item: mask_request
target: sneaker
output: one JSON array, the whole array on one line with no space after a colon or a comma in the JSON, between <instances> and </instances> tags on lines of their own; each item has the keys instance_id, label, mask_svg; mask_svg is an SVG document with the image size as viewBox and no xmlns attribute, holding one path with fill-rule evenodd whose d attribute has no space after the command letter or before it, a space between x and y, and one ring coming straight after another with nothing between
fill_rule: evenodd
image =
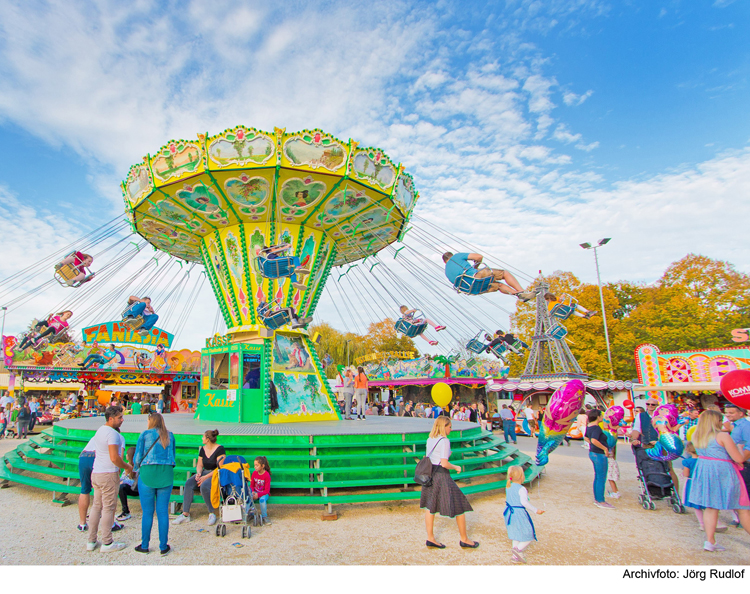
<instances>
[{"instance_id":1,"label":"sneaker","mask_svg":"<svg viewBox=\"0 0 750 594\"><path fill-rule=\"evenodd\" d=\"M124 527L124 525L119 523L116 520L112 528L113 533L114 532L122 530Z\"/></svg>"},{"instance_id":2,"label":"sneaker","mask_svg":"<svg viewBox=\"0 0 750 594\"><path fill-rule=\"evenodd\" d=\"M512 554L518 561L522 563L526 563L526 559L522 551L519 550L515 548L512 549Z\"/></svg>"},{"instance_id":3,"label":"sneaker","mask_svg":"<svg viewBox=\"0 0 750 594\"><path fill-rule=\"evenodd\" d=\"M174 525L178 525L184 523L191 522L191 518L188 514L188 516L181 514L171 522Z\"/></svg>"},{"instance_id":4,"label":"sneaker","mask_svg":"<svg viewBox=\"0 0 750 594\"><path fill-rule=\"evenodd\" d=\"M141 544L140 544L136 546L134 550L137 552L147 554L149 553L149 549L144 549Z\"/></svg>"},{"instance_id":5,"label":"sneaker","mask_svg":"<svg viewBox=\"0 0 750 594\"><path fill-rule=\"evenodd\" d=\"M516 293L515 295L519 300L523 302L527 302L534 298L535 294L533 291L524 291L522 292Z\"/></svg>"},{"instance_id":6,"label":"sneaker","mask_svg":"<svg viewBox=\"0 0 750 594\"><path fill-rule=\"evenodd\" d=\"M294 270L295 275L296 274L303 275L307 275L310 273L310 269L305 268L301 267L299 267Z\"/></svg>"},{"instance_id":7,"label":"sneaker","mask_svg":"<svg viewBox=\"0 0 750 594\"><path fill-rule=\"evenodd\" d=\"M718 525L715 530L716 533L723 533L727 531L728 530L728 526L720 525Z\"/></svg>"},{"instance_id":8,"label":"sneaker","mask_svg":"<svg viewBox=\"0 0 750 594\"><path fill-rule=\"evenodd\" d=\"M90 552L95 550L101 544L100 540L95 542L87 542L86 546L86 550Z\"/></svg>"},{"instance_id":9,"label":"sneaker","mask_svg":"<svg viewBox=\"0 0 750 594\"><path fill-rule=\"evenodd\" d=\"M101 552L113 552L122 550L126 548L126 543L120 542L113 542L108 545L101 545Z\"/></svg>"},{"instance_id":10,"label":"sneaker","mask_svg":"<svg viewBox=\"0 0 750 594\"><path fill-rule=\"evenodd\" d=\"M446 326L442 325L438 325L440 326L436 326L435 329L436 332L446 329Z\"/></svg>"},{"instance_id":11,"label":"sneaker","mask_svg":"<svg viewBox=\"0 0 750 594\"><path fill-rule=\"evenodd\" d=\"M717 543L713 544L708 541L704 541L704 545L703 549L706 551L711 552L719 552L727 550L722 546Z\"/></svg>"},{"instance_id":12,"label":"sneaker","mask_svg":"<svg viewBox=\"0 0 750 594\"><path fill-rule=\"evenodd\" d=\"M141 329L137 331L138 334L142 336L146 336L150 334L150 331L146 329Z\"/></svg>"},{"instance_id":13,"label":"sneaker","mask_svg":"<svg viewBox=\"0 0 750 594\"><path fill-rule=\"evenodd\" d=\"M438 341L437 341L431 340L433 341L429 341L429 344L432 346L437 346L439 344Z\"/></svg>"},{"instance_id":14,"label":"sneaker","mask_svg":"<svg viewBox=\"0 0 750 594\"><path fill-rule=\"evenodd\" d=\"M215 514L211 513L212 514L209 514L207 526L214 526L217 520L217 519Z\"/></svg>"},{"instance_id":15,"label":"sneaker","mask_svg":"<svg viewBox=\"0 0 750 594\"><path fill-rule=\"evenodd\" d=\"M307 289L307 285L298 282L294 282L293 284L292 282L292 286L300 290L305 290Z\"/></svg>"},{"instance_id":16,"label":"sneaker","mask_svg":"<svg viewBox=\"0 0 750 594\"><path fill-rule=\"evenodd\" d=\"M612 505L606 502L595 502L595 505L600 508L605 509L614 509L616 508Z\"/></svg>"},{"instance_id":17,"label":"sneaker","mask_svg":"<svg viewBox=\"0 0 750 594\"><path fill-rule=\"evenodd\" d=\"M589 311L584 317L585 319L589 319L596 315L598 315L598 312L596 311Z\"/></svg>"},{"instance_id":18,"label":"sneaker","mask_svg":"<svg viewBox=\"0 0 750 594\"><path fill-rule=\"evenodd\" d=\"M84 525L79 524L77 527L77 530L81 532L85 532L88 531L88 525L86 524L82 524Z\"/></svg>"},{"instance_id":19,"label":"sneaker","mask_svg":"<svg viewBox=\"0 0 750 594\"><path fill-rule=\"evenodd\" d=\"M127 513L122 513L116 517L116 521L121 522L126 521L132 518L131 514L129 512Z\"/></svg>"},{"instance_id":20,"label":"sneaker","mask_svg":"<svg viewBox=\"0 0 750 594\"><path fill-rule=\"evenodd\" d=\"M168 546L164 549L159 551L161 556L165 556L171 552L171 550L172 550L170 545L166 545Z\"/></svg>"},{"instance_id":21,"label":"sneaker","mask_svg":"<svg viewBox=\"0 0 750 594\"><path fill-rule=\"evenodd\" d=\"M740 522L736 520L732 520L731 522L730 520L730 525L738 528L741 526Z\"/></svg>"},{"instance_id":22,"label":"sneaker","mask_svg":"<svg viewBox=\"0 0 750 594\"><path fill-rule=\"evenodd\" d=\"M263 517L262 520L262 524L267 525L271 525L272 523L268 517Z\"/></svg>"},{"instance_id":23,"label":"sneaker","mask_svg":"<svg viewBox=\"0 0 750 594\"><path fill-rule=\"evenodd\" d=\"M621 495L619 492L614 492L616 493L607 493L606 496L611 498L618 499L622 496Z\"/></svg>"}]
</instances>

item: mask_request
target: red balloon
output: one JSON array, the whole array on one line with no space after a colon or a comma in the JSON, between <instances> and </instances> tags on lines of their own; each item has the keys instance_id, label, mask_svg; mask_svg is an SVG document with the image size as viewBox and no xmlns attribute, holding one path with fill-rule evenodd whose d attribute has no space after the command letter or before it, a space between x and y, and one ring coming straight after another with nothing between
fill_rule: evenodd
<instances>
[{"instance_id":1,"label":"red balloon","mask_svg":"<svg viewBox=\"0 0 750 594\"><path fill-rule=\"evenodd\" d=\"M750 370L734 370L721 377L720 386L721 391L726 398L738 406L745 409L750 409Z\"/></svg>"},{"instance_id":2,"label":"red balloon","mask_svg":"<svg viewBox=\"0 0 750 594\"><path fill-rule=\"evenodd\" d=\"M634 408L634 404L633 402L629 400L626 400L622 403L625 408L632 409Z\"/></svg>"}]
</instances>

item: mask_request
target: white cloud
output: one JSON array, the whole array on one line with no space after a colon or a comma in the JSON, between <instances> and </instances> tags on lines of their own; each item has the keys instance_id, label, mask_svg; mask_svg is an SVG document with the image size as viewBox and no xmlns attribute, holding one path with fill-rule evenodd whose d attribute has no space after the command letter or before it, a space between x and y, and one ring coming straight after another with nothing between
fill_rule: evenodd
<instances>
[{"instance_id":1,"label":"white cloud","mask_svg":"<svg viewBox=\"0 0 750 594\"><path fill-rule=\"evenodd\" d=\"M564 92L563 97L563 101L566 105L571 106L576 106L580 105L588 99L593 94L593 90L588 90L585 94L579 95L571 91Z\"/></svg>"}]
</instances>

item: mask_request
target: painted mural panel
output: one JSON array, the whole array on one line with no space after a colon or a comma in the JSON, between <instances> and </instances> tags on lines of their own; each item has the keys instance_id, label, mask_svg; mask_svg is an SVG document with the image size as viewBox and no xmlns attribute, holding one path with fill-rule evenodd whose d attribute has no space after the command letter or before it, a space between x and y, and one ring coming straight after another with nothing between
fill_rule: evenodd
<instances>
[{"instance_id":1,"label":"painted mural panel","mask_svg":"<svg viewBox=\"0 0 750 594\"><path fill-rule=\"evenodd\" d=\"M298 373L311 373L315 372L313 361L301 337L276 333L274 337L273 356L273 360L272 367L274 371L282 371Z\"/></svg>"},{"instance_id":2,"label":"painted mural panel","mask_svg":"<svg viewBox=\"0 0 750 594\"><path fill-rule=\"evenodd\" d=\"M288 165L331 172L343 172L347 159L347 144L320 130L311 131L304 131L296 134L284 135L282 155L282 166Z\"/></svg>"},{"instance_id":3,"label":"painted mural panel","mask_svg":"<svg viewBox=\"0 0 750 594\"><path fill-rule=\"evenodd\" d=\"M179 140L166 143L151 159L150 164L157 186L161 186L170 181L174 181L187 176L203 172L203 146L199 143Z\"/></svg>"},{"instance_id":4,"label":"painted mural panel","mask_svg":"<svg viewBox=\"0 0 750 594\"><path fill-rule=\"evenodd\" d=\"M221 134L209 138L207 142L209 162L211 167L225 167L232 166L255 167L271 166L275 165L276 159L275 143L273 136L253 128L240 126L233 129L229 129Z\"/></svg>"},{"instance_id":5,"label":"painted mural panel","mask_svg":"<svg viewBox=\"0 0 750 594\"><path fill-rule=\"evenodd\" d=\"M278 423L278 417L289 416L310 416L328 413L335 415L331 404L327 396L322 390L321 382L316 374L302 374L298 375L290 373L273 372L273 380L276 387L279 407L273 416Z\"/></svg>"}]
</instances>

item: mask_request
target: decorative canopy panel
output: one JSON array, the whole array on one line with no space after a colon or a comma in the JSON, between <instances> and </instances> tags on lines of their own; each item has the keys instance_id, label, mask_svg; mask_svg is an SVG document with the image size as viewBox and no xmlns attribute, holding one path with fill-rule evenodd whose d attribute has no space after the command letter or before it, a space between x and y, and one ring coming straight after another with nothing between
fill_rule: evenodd
<instances>
[{"instance_id":1,"label":"decorative canopy panel","mask_svg":"<svg viewBox=\"0 0 750 594\"><path fill-rule=\"evenodd\" d=\"M355 141L344 142L318 129L289 133L277 128L273 134L238 125L215 136L198 135L197 140L173 140L132 168L122 186L126 206L135 231L157 248L187 261L205 262L202 252L208 238L225 228L246 224L268 224L269 240L274 243L281 226L296 226L319 232L335 246L333 266L361 259L379 251L402 236L418 197L411 176L379 149L358 147Z\"/></svg>"}]
</instances>

